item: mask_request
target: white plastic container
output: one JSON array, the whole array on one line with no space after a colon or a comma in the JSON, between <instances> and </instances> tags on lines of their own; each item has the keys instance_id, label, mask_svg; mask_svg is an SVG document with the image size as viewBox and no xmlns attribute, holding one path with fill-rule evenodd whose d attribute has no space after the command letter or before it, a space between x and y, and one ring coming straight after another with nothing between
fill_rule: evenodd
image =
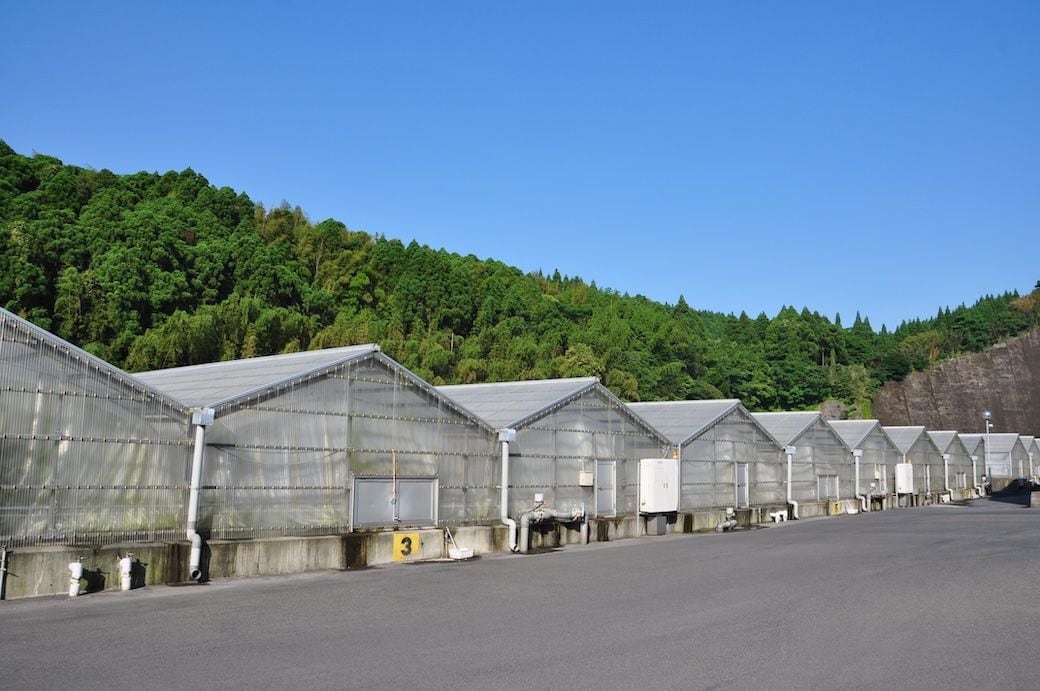
<instances>
[{"instance_id":1,"label":"white plastic container","mask_svg":"<svg viewBox=\"0 0 1040 691\"><path fill-rule=\"evenodd\" d=\"M641 459L639 467L640 490L639 501L639 511L645 513L665 513L678 511L679 505L679 461L675 459Z\"/></svg>"}]
</instances>

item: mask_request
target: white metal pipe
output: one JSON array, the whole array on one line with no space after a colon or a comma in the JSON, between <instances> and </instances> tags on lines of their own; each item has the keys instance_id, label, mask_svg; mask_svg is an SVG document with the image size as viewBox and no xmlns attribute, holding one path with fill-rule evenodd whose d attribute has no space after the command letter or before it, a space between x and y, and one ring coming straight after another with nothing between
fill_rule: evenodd
<instances>
[{"instance_id":1,"label":"white metal pipe","mask_svg":"<svg viewBox=\"0 0 1040 691\"><path fill-rule=\"evenodd\" d=\"M854 490L854 495L860 502L862 512L869 512L869 506L868 499L865 494L861 494L860 487L860 462L862 454L862 450L858 449L854 449L852 453L854 460L854 471L855 475Z\"/></svg>"},{"instance_id":2,"label":"white metal pipe","mask_svg":"<svg viewBox=\"0 0 1040 691\"><path fill-rule=\"evenodd\" d=\"M583 504L582 511L583 517L580 529L581 533L581 540L582 544L589 544L590 532L589 519Z\"/></svg>"},{"instance_id":3,"label":"white metal pipe","mask_svg":"<svg viewBox=\"0 0 1040 691\"><path fill-rule=\"evenodd\" d=\"M950 484L949 473L949 466L950 454L942 454L944 470L944 486L946 491L951 493L951 501L952 499L952 488Z\"/></svg>"},{"instance_id":4,"label":"white metal pipe","mask_svg":"<svg viewBox=\"0 0 1040 691\"><path fill-rule=\"evenodd\" d=\"M130 591L132 584L132 562L133 564L132 554L128 553L123 558L122 556L118 561L120 576L121 591Z\"/></svg>"},{"instance_id":5,"label":"white metal pipe","mask_svg":"<svg viewBox=\"0 0 1040 691\"><path fill-rule=\"evenodd\" d=\"M715 529L718 534L730 530L731 530L737 526L737 521L735 517L735 508L726 508L726 519L718 524Z\"/></svg>"},{"instance_id":6,"label":"white metal pipe","mask_svg":"<svg viewBox=\"0 0 1040 691\"><path fill-rule=\"evenodd\" d=\"M509 475L509 443L515 440L515 430L504 428L499 431L499 439L501 443L501 482L500 505L500 521L508 527L509 549L513 552L517 551L517 522L508 517Z\"/></svg>"},{"instance_id":7,"label":"white metal pipe","mask_svg":"<svg viewBox=\"0 0 1040 691\"><path fill-rule=\"evenodd\" d=\"M798 511L798 502L793 499L792 488L792 469L793 457L797 450L795 446L789 446L785 448L785 452L787 459L787 486L786 495L787 503L792 506L792 517L797 520L799 518Z\"/></svg>"},{"instance_id":8,"label":"white metal pipe","mask_svg":"<svg viewBox=\"0 0 1040 691\"><path fill-rule=\"evenodd\" d=\"M201 559L202 539L197 530L197 525L202 472L205 454L205 442L206 426L212 423L214 416L214 411L210 408L193 410L192 421L196 428L189 493L186 532L187 538L191 544L189 563L189 577L193 580L198 580L202 577L201 568Z\"/></svg>"},{"instance_id":9,"label":"white metal pipe","mask_svg":"<svg viewBox=\"0 0 1040 691\"><path fill-rule=\"evenodd\" d=\"M584 513L582 509L575 508L567 512L559 511L545 507L541 507L522 513L520 519L520 532L519 549L520 553L527 553L530 543L530 523L538 523L550 519L565 522L572 522L582 519Z\"/></svg>"},{"instance_id":10,"label":"white metal pipe","mask_svg":"<svg viewBox=\"0 0 1040 691\"><path fill-rule=\"evenodd\" d=\"M0 601L6 598L6 582L7 566L8 550L6 545L0 545Z\"/></svg>"},{"instance_id":11,"label":"white metal pipe","mask_svg":"<svg viewBox=\"0 0 1040 691\"><path fill-rule=\"evenodd\" d=\"M977 462L978 458L976 454L971 456L972 470L972 484L977 496L983 496L983 490L978 481L977 468Z\"/></svg>"},{"instance_id":12,"label":"white metal pipe","mask_svg":"<svg viewBox=\"0 0 1040 691\"><path fill-rule=\"evenodd\" d=\"M716 526L716 532L725 532L731 530L736 527L737 523L736 518L731 518L721 523Z\"/></svg>"},{"instance_id":13,"label":"white metal pipe","mask_svg":"<svg viewBox=\"0 0 1040 691\"><path fill-rule=\"evenodd\" d=\"M990 432L992 424L990 411L986 410L983 414L985 425L986 434L985 439L985 447L984 451L985 455L985 469L984 476L991 476L992 474L991 470L990 449Z\"/></svg>"},{"instance_id":14,"label":"white metal pipe","mask_svg":"<svg viewBox=\"0 0 1040 691\"><path fill-rule=\"evenodd\" d=\"M83 571L82 556L77 561L68 563L68 568L70 573L68 594L71 598L79 595L80 585L80 581L83 576Z\"/></svg>"}]
</instances>

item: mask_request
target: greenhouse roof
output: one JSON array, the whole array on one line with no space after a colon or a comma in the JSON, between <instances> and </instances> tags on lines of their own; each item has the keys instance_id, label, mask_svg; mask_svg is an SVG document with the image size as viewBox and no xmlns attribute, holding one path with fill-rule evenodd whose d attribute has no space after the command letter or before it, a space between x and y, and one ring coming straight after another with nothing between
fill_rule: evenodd
<instances>
[{"instance_id":1,"label":"greenhouse roof","mask_svg":"<svg viewBox=\"0 0 1040 691\"><path fill-rule=\"evenodd\" d=\"M123 385L155 396L179 408L186 408L183 403L156 387L83 350L0 307L0 341L10 341L23 344L24 348L0 347L0 365L6 360L19 367L33 366L17 360L22 356L29 358L35 357L32 352L38 345L35 341L65 352L72 360L81 364L84 368L93 369L105 373ZM19 335L13 339L9 336L10 331Z\"/></svg>"},{"instance_id":2,"label":"greenhouse roof","mask_svg":"<svg viewBox=\"0 0 1040 691\"><path fill-rule=\"evenodd\" d=\"M901 453L905 455L922 436L925 435L925 426L884 426L885 430Z\"/></svg>"},{"instance_id":3,"label":"greenhouse roof","mask_svg":"<svg viewBox=\"0 0 1040 691\"><path fill-rule=\"evenodd\" d=\"M734 399L654 402L631 403L627 406L668 438L671 443L681 445L690 441L734 410L742 407L738 399Z\"/></svg>"},{"instance_id":4,"label":"greenhouse roof","mask_svg":"<svg viewBox=\"0 0 1040 691\"><path fill-rule=\"evenodd\" d=\"M314 374L379 351L377 345L364 345L276 355L205 364L139 373L137 378L189 406L214 406L242 398Z\"/></svg>"},{"instance_id":5,"label":"greenhouse roof","mask_svg":"<svg viewBox=\"0 0 1040 691\"><path fill-rule=\"evenodd\" d=\"M850 449L854 449L859 447L867 436L873 432L875 428L879 429L883 435L887 436L884 430L880 425L879 421L875 419L867 420L839 420L829 421L829 424Z\"/></svg>"},{"instance_id":6,"label":"greenhouse roof","mask_svg":"<svg viewBox=\"0 0 1040 691\"><path fill-rule=\"evenodd\" d=\"M948 453L951 446L957 442L959 437L957 431L927 431L929 436L942 453Z\"/></svg>"},{"instance_id":7,"label":"greenhouse roof","mask_svg":"<svg viewBox=\"0 0 1040 691\"><path fill-rule=\"evenodd\" d=\"M818 412L810 411L806 412L758 412L752 413L753 417L778 441L781 446L788 446L796 440L823 416Z\"/></svg>"},{"instance_id":8,"label":"greenhouse roof","mask_svg":"<svg viewBox=\"0 0 1040 691\"><path fill-rule=\"evenodd\" d=\"M976 455L980 453L984 453L985 447L984 434L960 434L960 438L968 450L970 454Z\"/></svg>"},{"instance_id":9,"label":"greenhouse roof","mask_svg":"<svg viewBox=\"0 0 1040 691\"><path fill-rule=\"evenodd\" d=\"M598 385L598 381L595 377L558 379L440 386L434 388L459 405L497 429L516 427L539 417L553 407L565 402Z\"/></svg>"},{"instance_id":10,"label":"greenhouse roof","mask_svg":"<svg viewBox=\"0 0 1040 691\"><path fill-rule=\"evenodd\" d=\"M987 441L990 453L1011 453L1020 440L1020 435L1013 433L991 433L988 435L982 434L981 436Z\"/></svg>"}]
</instances>

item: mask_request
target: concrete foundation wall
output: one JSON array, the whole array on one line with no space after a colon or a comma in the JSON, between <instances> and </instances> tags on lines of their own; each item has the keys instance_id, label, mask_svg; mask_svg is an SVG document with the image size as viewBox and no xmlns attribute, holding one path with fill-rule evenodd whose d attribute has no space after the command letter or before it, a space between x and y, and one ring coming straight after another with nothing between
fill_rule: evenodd
<instances>
[{"instance_id":1,"label":"concrete foundation wall","mask_svg":"<svg viewBox=\"0 0 1040 691\"><path fill-rule=\"evenodd\" d=\"M140 563L141 581L145 584L161 584L182 580L182 571L186 570L190 547L186 541L184 544L146 544L112 545L101 547L86 547L62 546L29 548L9 551L4 593L5 599L11 599L63 593L67 594L70 582L68 565L82 557L85 578L80 581L80 593L104 590L118 590L120 586L118 559L129 551Z\"/></svg>"},{"instance_id":2,"label":"concrete foundation wall","mask_svg":"<svg viewBox=\"0 0 1040 691\"><path fill-rule=\"evenodd\" d=\"M344 570L397 562L448 558L448 545L442 528L393 532L363 532L330 536L269 538L252 540L214 541L204 542L202 566L209 579L273 575L322 570ZM8 572L3 596L7 599L66 594L69 588L68 564L82 557L86 577L80 581L80 593L120 589L118 559L130 551L139 562L137 586L187 582L190 545L186 543L108 545L101 547L42 547L11 550L8 555ZM508 552L508 528L499 526L462 526L451 530L458 546L473 549L476 555ZM644 536L644 517L597 518L590 521L589 540L596 543ZM667 519L667 533L711 532L728 518L725 509L671 514ZM579 526L548 523L531 527L531 550L549 549L582 543ZM849 499L836 502L806 502L798 504L800 518L835 515L859 508L858 500ZM735 510L738 527L773 523L769 513L789 509L787 504Z\"/></svg>"}]
</instances>

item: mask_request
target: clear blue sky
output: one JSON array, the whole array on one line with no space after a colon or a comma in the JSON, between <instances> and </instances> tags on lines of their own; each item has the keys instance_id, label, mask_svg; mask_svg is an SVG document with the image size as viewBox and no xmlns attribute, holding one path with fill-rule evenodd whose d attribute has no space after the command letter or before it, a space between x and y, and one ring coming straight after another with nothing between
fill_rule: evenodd
<instances>
[{"instance_id":1,"label":"clear blue sky","mask_svg":"<svg viewBox=\"0 0 1040 691\"><path fill-rule=\"evenodd\" d=\"M851 322L857 309L878 328L1011 288L1028 293L1040 276L1040 2L899 2L316 2L6 3L0 11L0 136L19 152L52 154L68 163L121 172L195 169L216 185L234 187L262 203L300 205L315 222L331 216L356 229L503 261L524 269L578 275L601 286L674 304L681 293L694 308L773 315L785 303Z\"/></svg>"}]
</instances>

